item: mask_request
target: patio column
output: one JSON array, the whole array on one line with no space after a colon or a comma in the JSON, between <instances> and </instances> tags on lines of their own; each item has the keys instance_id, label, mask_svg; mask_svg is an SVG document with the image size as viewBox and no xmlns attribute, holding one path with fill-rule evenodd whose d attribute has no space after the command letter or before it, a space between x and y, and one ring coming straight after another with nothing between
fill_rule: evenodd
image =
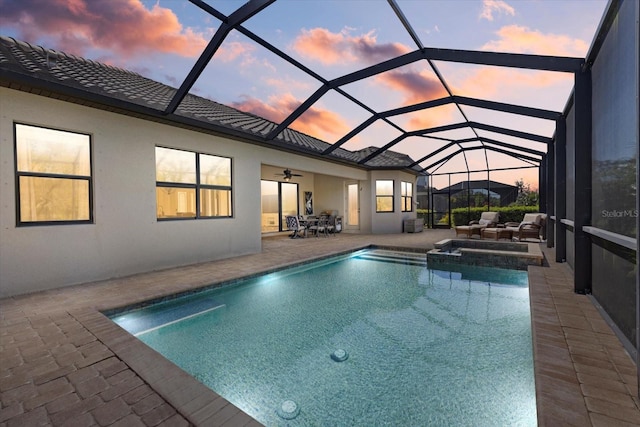
<instances>
[{"instance_id":1,"label":"patio column","mask_svg":"<svg viewBox=\"0 0 640 427\"><path fill-rule=\"evenodd\" d=\"M574 204L575 208L574 229L575 258L574 265L574 292L582 294L591 293L592 268L591 263L591 240L588 234L583 231L583 226L591 226L591 207L592 183L591 179L592 161L592 119L591 70L575 73L574 105L575 111L575 154L574 159L575 181Z\"/></svg>"},{"instance_id":2,"label":"patio column","mask_svg":"<svg viewBox=\"0 0 640 427\"><path fill-rule=\"evenodd\" d=\"M556 262L564 262L566 259L566 235L565 228L561 222L566 215L566 117L563 116L556 120L556 128L554 148L555 166L555 219L554 223L556 256Z\"/></svg>"},{"instance_id":3,"label":"patio column","mask_svg":"<svg viewBox=\"0 0 640 427\"><path fill-rule=\"evenodd\" d=\"M546 184L547 160L547 156L543 155L540 163L538 168L539 176L539 184L538 188L539 198L539 211L547 214L547 197Z\"/></svg>"},{"instance_id":4,"label":"patio column","mask_svg":"<svg viewBox=\"0 0 640 427\"><path fill-rule=\"evenodd\" d=\"M555 215L555 199L554 195L555 181L555 143L551 142L548 148L546 158L547 165L546 170L547 175L546 179L547 197L546 196L547 204L547 233L546 231L547 247L549 248L553 247L555 242L555 231L554 233L555 223L550 218L550 216Z\"/></svg>"}]
</instances>

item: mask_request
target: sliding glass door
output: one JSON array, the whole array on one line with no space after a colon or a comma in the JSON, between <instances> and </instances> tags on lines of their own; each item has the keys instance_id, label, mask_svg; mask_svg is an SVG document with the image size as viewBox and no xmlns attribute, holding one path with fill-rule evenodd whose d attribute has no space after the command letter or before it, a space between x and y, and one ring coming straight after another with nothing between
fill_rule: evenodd
<instances>
[{"instance_id":1,"label":"sliding glass door","mask_svg":"<svg viewBox=\"0 0 640 427\"><path fill-rule=\"evenodd\" d=\"M286 222L285 217L288 215L298 215L298 184L282 182L261 180L261 231L264 233L286 231Z\"/></svg>"},{"instance_id":2,"label":"sliding glass door","mask_svg":"<svg viewBox=\"0 0 640 427\"><path fill-rule=\"evenodd\" d=\"M290 183L280 182L280 192L281 208L280 221L281 227L280 231L283 231L287 229L285 216L290 215L298 215L298 184Z\"/></svg>"}]
</instances>

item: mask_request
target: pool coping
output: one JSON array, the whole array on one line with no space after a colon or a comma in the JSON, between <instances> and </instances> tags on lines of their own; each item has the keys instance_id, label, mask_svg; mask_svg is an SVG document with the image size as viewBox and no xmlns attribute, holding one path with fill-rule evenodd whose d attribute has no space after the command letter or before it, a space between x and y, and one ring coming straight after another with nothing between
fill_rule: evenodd
<instances>
[{"instance_id":1,"label":"pool coping","mask_svg":"<svg viewBox=\"0 0 640 427\"><path fill-rule=\"evenodd\" d=\"M454 239L444 239L434 244L434 249L427 252L427 259L434 265L442 266L453 265L490 265L501 268L511 268L526 271L529 265L543 265L544 257L538 243L524 242L507 242L488 240ZM457 249L457 253L450 253L451 248Z\"/></svg>"},{"instance_id":2,"label":"pool coping","mask_svg":"<svg viewBox=\"0 0 640 427\"><path fill-rule=\"evenodd\" d=\"M179 413L193 425L221 425L225 423L232 425L244 425L251 422L255 425L261 424L245 413L160 354L120 327L99 311L90 309L69 312L130 368Z\"/></svg>"}]
</instances>

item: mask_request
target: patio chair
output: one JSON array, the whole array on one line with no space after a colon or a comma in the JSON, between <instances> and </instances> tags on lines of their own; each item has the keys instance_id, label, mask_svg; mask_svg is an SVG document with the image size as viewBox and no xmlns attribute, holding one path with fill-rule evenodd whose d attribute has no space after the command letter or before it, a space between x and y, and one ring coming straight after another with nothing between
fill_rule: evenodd
<instances>
[{"instance_id":1,"label":"patio chair","mask_svg":"<svg viewBox=\"0 0 640 427\"><path fill-rule=\"evenodd\" d=\"M292 231L292 233L289 237L291 238L306 237L307 229L305 226L301 225L298 216L286 216L286 221L288 230Z\"/></svg>"},{"instance_id":2,"label":"patio chair","mask_svg":"<svg viewBox=\"0 0 640 427\"><path fill-rule=\"evenodd\" d=\"M329 217L326 215L320 215L320 216L315 224L308 228L314 232L316 237L317 237L322 233L325 237L328 236L328 225Z\"/></svg>"},{"instance_id":3,"label":"patio chair","mask_svg":"<svg viewBox=\"0 0 640 427\"><path fill-rule=\"evenodd\" d=\"M481 236L481 232L483 228L490 227L494 227L498 224L499 220L499 212L493 212L489 211L485 212L482 212L481 217L478 221L470 221L469 225L463 226L455 226L456 236L461 234L466 236L470 238L474 235Z\"/></svg>"},{"instance_id":4,"label":"patio chair","mask_svg":"<svg viewBox=\"0 0 640 427\"><path fill-rule=\"evenodd\" d=\"M505 228L511 230L513 234L513 238L518 240L535 239L541 241L542 239L540 235L546 215L541 213L526 213L523 219L520 223L514 222L509 222L505 223Z\"/></svg>"},{"instance_id":5,"label":"patio chair","mask_svg":"<svg viewBox=\"0 0 640 427\"><path fill-rule=\"evenodd\" d=\"M329 215L327 218L326 229L327 234L335 236L336 228L335 223L337 218L333 215Z\"/></svg>"}]
</instances>

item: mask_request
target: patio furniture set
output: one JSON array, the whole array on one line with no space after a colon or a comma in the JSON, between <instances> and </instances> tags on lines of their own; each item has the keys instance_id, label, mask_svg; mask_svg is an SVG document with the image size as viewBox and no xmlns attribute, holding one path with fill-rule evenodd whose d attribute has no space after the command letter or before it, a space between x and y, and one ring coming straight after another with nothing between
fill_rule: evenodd
<instances>
[{"instance_id":1,"label":"patio furniture set","mask_svg":"<svg viewBox=\"0 0 640 427\"><path fill-rule=\"evenodd\" d=\"M336 216L332 215L308 216L307 217L290 215L291 216L286 216L287 229L292 232L289 237L293 239L298 238L303 238L308 236L308 232L310 232L317 237L322 236L326 237L340 231L341 228Z\"/></svg>"},{"instance_id":2,"label":"patio furniture set","mask_svg":"<svg viewBox=\"0 0 640 427\"><path fill-rule=\"evenodd\" d=\"M483 212L479 221L471 221L468 226L455 226L456 236L463 235L469 238L477 236L483 239L493 239L497 240L501 239L516 240L520 241L528 239L533 239L542 240L543 230L546 218L546 214L540 213L527 213L521 222L507 222L503 224L499 223L499 212Z\"/></svg>"}]
</instances>

